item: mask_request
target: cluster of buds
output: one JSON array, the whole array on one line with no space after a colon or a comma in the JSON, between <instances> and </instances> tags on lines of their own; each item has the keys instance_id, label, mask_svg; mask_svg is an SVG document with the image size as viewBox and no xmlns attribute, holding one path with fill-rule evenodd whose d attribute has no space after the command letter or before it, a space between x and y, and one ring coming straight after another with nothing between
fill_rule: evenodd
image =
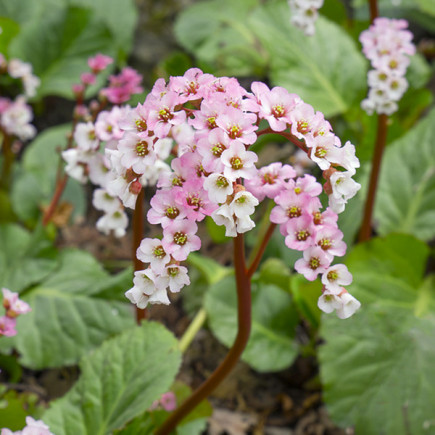
<instances>
[{"instance_id":1,"label":"cluster of buds","mask_svg":"<svg viewBox=\"0 0 435 435\"><path fill-rule=\"evenodd\" d=\"M32 139L36 133L36 129L31 123L33 116L32 108L27 104L27 99L36 95L36 88L40 85L40 80L32 72L32 68L31 64L24 62L19 59L10 59L8 62L0 52L0 74L7 74L11 80L19 80L23 89L23 94L19 95L13 100L6 97L0 97L0 125L3 131L7 134L15 137L22 141Z\"/></svg>"},{"instance_id":2,"label":"cluster of buds","mask_svg":"<svg viewBox=\"0 0 435 435\"><path fill-rule=\"evenodd\" d=\"M28 416L26 418L26 426L22 430L13 432L9 429L5 428L1 429L1 435L55 435L50 432L49 428L43 421L39 420L34 420L32 417Z\"/></svg>"},{"instance_id":3,"label":"cluster of buds","mask_svg":"<svg viewBox=\"0 0 435 435\"><path fill-rule=\"evenodd\" d=\"M67 164L65 168L68 175L82 183L86 183L89 180L98 187L94 192L93 205L105 214L97 221L97 228L106 234L113 232L116 237L121 237L125 235L128 224L128 218L123 206L134 207L135 200L138 193L147 180L146 176L138 189L136 185L126 192L120 187L118 165L115 157L118 146L122 146L125 131L121 128L131 109L127 106L122 107L115 105L109 110L101 111L107 101L115 104L119 104L131 98L132 94L143 91L139 84L141 79L139 74L131 68L124 68L118 76L109 76L110 85L100 91L101 105L95 101L90 103L90 111L83 103L84 92L87 86L94 83L97 75L113 62L112 58L99 54L87 60L91 71L81 75L81 84L74 86L74 91L77 98L76 116L78 121L75 126L72 137L76 146L67 148L61 155ZM122 170L122 176L130 177Z\"/></svg>"},{"instance_id":4,"label":"cluster of buds","mask_svg":"<svg viewBox=\"0 0 435 435\"><path fill-rule=\"evenodd\" d=\"M353 298L349 300L343 287L338 294L334 285L344 283L341 272L334 275L330 270L333 257L343 255L346 248L336 224L339 212L343 211L347 200L356 194L360 186L351 178L359 164L354 147L348 141L343 148L322 113L316 111L297 96L280 87L269 89L264 83L253 82L250 94L233 78L217 78L198 69L190 69L181 77L171 77L167 85L162 79L158 80L143 104L139 104L132 114L132 124L141 130L129 144L129 166L124 170L136 172L160 147L162 141L170 138L176 143L177 157L171 161L171 172L163 171L160 175L147 217L150 224L160 224L163 231L162 238L144 239L137 251L137 257L149 267L135 272L134 285L125 295L140 308L145 308L148 303L169 303L167 291L176 292L190 282L186 267L179 264L187 259L190 252L200 249L201 241L197 235L198 223L208 215L219 225L225 226L227 236L235 237L254 228L255 224L251 217L257 205L267 197L277 203L270 216L272 224L279 224L287 246L304 252L304 259L298 263L297 269L311 278L321 272L330 278L318 303L322 309L346 313L346 317L356 310L359 303ZM258 170L255 165L259 157L248 148L256 142L258 136L267 132L282 134L305 152L322 170L326 179L325 188L329 196L329 208L322 213L319 197L323 187L310 176L298 177L293 167L277 162ZM258 132L258 126L261 120L268 122L270 128ZM119 163L128 163L120 158Z\"/></svg>"},{"instance_id":5,"label":"cluster of buds","mask_svg":"<svg viewBox=\"0 0 435 435\"><path fill-rule=\"evenodd\" d=\"M31 309L28 304L19 299L18 293L14 293L4 287L2 290L3 296L3 306L6 310L6 314L0 317L0 336L14 336L17 334L16 327L16 320L19 315L28 313Z\"/></svg>"},{"instance_id":6,"label":"cluster of buds","mask_svg":"<svg viewBox=\"0 0 435 435\"><path fill-rule=\"evenodd\" d=\"M368 30L362 32L359 39L363 47L363 52L370 61L373 69L369 71L368 76L369 93L367 98L361 102L361 107L369 114L375 113L390 115L399 109L397 103L401 98L408 86L405 74L410 61L409 57L415 53L415 46L411 41L413 36L411 32L407 30L408 24L406 20L400 19L376 18Z\"/></svg>"},{"instance_id":7,"label":"cluster of buds","mask_svg":"<svg viewBox=\"0 0 435 435\"><path fill-rule=\"evenodd\" d=\"M290 21L293 25L299 28L303 31L306 36L311 36L315 34L315 24L318 17L318 10L323 6L324 0L288 0L288 4L290 9L291 14Z\"/></svg>"}]
</instances>

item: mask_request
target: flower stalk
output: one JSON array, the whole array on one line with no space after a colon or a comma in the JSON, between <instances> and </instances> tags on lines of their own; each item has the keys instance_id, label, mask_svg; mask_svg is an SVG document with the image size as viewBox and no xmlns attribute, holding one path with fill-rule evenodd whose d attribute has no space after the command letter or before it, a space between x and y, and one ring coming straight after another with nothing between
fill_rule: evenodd
<instances>
[{"instance_id":1,"label":"flower stalk","mask_svg":"<svg viewBox=\"0 0 435 435\"><path fill-rule=\"evenodd\" d=\"M141 270L145 267L141 260L137 258L136 252L140 245L143 237L144 227L143 223L144 221L144 213L143 209L144 195L144 190L143 187L137 197L135 208L133 215L133 232L132 251L134 272L135 271ZM146 318L146 310L136 307L136 320L139 325L142 320Z\"/></svg>"},{"instance_id":2,"label":"flower stalk","mask_svg":"<svg viewBox=\"0 0 435 435\"><path fill-rule=\"evenodd\" d=\"M359 235L359 241L362 242L371 239L371 226L375 200L382 158L386 143L388 124L388 115L382 114L378 116L378 123L377 134L374 152L367 197L365 204L362 224Z\"/></svg>"},{"instance_id":3,"label":"flower stalk","mask_svg":"<svg viewBox=\"0 0 435 435\"><path fill-rule=\"evenodd\" d=\"M234 344L221 364L205 382L183 403L176 409L155 433L155 435L168 435L178 425L181 420L214 391L217 387L228 375L237 363L246 346L249 338L251 327L251 283L247 271L245 258L244 239L243 234L239 234L234 239L234 260L238 302L238 331Z\"/></svg>"}]
</instances>

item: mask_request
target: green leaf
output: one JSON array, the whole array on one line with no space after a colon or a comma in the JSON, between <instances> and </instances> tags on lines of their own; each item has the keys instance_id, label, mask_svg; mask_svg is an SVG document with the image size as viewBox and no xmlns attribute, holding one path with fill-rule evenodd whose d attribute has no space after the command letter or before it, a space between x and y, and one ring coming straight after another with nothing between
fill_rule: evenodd
<instances>
[{"instance_id":1,"label":"green leaf","mask_svg":"<svg viewBox=\"0 0 435 435\"><path fill-rule=\"evenodd\" d=\"M137 19L137 13L134 0L71 0L64 3L90 9L95 17L109 28L113 36L113 42L124 54L124 58L130 51L132 46L134 33Z\"/></svg>"},{"instance_id":2,"label":"green leaf","mask_svg":"<svg viewBox=\"0 0 435 435\"><path fill-rule=\"evenodd\" d=\"M60 256L60 268L39 285L28 292L22 297L32 308L31 312L19 318L16 336L4 341L4 345L15 347L19 352L22 365L35 369L75 364L82 355L101 344L106 338L118 333L134 324L133 312L130 304L102 298L98 295L114 287L123 293L131 286L131 277L123 276L123 283L116 277L109 276L91 255L85 252L76 250L64 250Z\"/></svg>"},{"instance_id":3,"label":"green leaf","mask_svg":"<svg viewBox=\"0 0 435 435\"><path fill-rule=\"evenodd\" d=\"M96 20L90 10L74 7L66 8L61 2L56 5L50 5L40 10L39 17L25 23L26 25L10 45L10 56L19 58L32 64L34 72L41 80L41 85L36 89L39 97L51 94L72 98L71 86L79 81L80 74L88 69L87 64L87 58L100 52L113 56L113 38L111 32L105 24Z\"/></svg>"},{"instance_id":4,"label":"green leaf","mask_svg":"<svg viewBox=\"0 0 435 435\"><path fill-rule=\"evenodd\" d=\"M435 4L433 0L416 0L417 3L424 12L433 16L435 16Z\"/></svg>"},{"instance_id":5,"label":"green leaf","mask_svg":"<svg viewBox=\"0 0 435 435\"><path fill-rule=\"evenodd\" d=\"M290 272L289 268L281 259L275 258L270 258L265 260L261 266L258 276L258 280L264 283L268 284L272 284L278 287L287 292L289 292L290 286Z\"/></svg>"},{"instance_id":6,"label":"green leaf","mask_svg":"<svg viewBox=\"0 0 435 435\"><path fill-rule=\"evenodd\" d=\"M0 226L0 285L9 289L14 292L21 292L31 285L37 283L44 278L55 269L58 263L56 256L56 251L41 229L31 233L15 224L5 224Z\"/></svg>"},{"instance_id":7,"label":"green leaf","mask_svg":"<svg viewBox=\"0 0 435 435\"><path fill-rule=\"evenodd\" d=\"M355 433L366 435L382 432L388 434L402 435L430 433L434 425L433 412L435 405L435 395L431 383L435 377L433 337L435 333L435 290L433 278L422 279L429 250L425 244L412 237L403 235L391 235L384 239L375 239L354 249L346 263L355 277L349 291L362 301L362 307L353 317L344 321L330 315L323 318L321 334L327 342L320 349L321 376L324 386L324 396L330 415L339 425L354 426Z\"/></svg>"},{"instance_id":8,"label":"green leaf","mask_svg":"<svg viewBox=\"0 0 435 435\"><path fill-rule=\"evenodd\" d=\"M200 271L202 275L206 280L209 285L213 284L219 281L229 274L231 270L222 266L211 258L205 257L199 254L191 253L188 259L189 264L195 267Z\"/></svg>"},{"instance_id":9,"label":"green leaf","mask_svg":"<svg viewBox=\"0 0 435 435\"><path fill-rule=\"evenodd\" d=\"M322 285L319 280L311 282L306 280L303 276L297 274L292 277L291 284L291 292L293 296L293 300L304 319L308 321L314 329L318 328L320 324L321 312L317 305L318 300L321 293Z\"/></svg>"},{"instance_id":10,"label":"green leaf","mask_svg":"<svg viewBox=\"0 0 435 435\"><path fill-rule=\"evenodd\" d=\"M265 58L262 48L258 46L253 30L247 22L246 17L258 4L258 0L242 0L235 2L231 0L210 0L194 4L179 15L175 24L174 31L178 42L197 57L200 62L212 65L215 75L230 75L243 76L250 75L263 69L265 65Z\"/></svg>"},{"instance_id":11,"label":"green leaf","mask_svg":"<svg viewBox=\"0 0 435 435\"><path fill-rule=\"evenodd\" d=\"M104 435L122 427L130 420L141 414L151 406L152 402L168 391L178 370L181 360L176 339L161 324L146 322L141 326L128 330L121 335L105 342L102 346L86 357L80 363L81 375L79 380L65 397L51 403L50 409L43 415L43 420L56 435Z\"/></svg>"},{"instance_id":12,"label":"green leaf","mask_svg":"<svg viewBox=\"0 0 435 435\"><path fill-rule=\"evenodd\" d=\"M290 23L288 3L284 1L267 1L262 7L257 9L249 19L250 25L269 54L270 60L270 76L274 85L282 86L299 95L308 103L328 116L332 116L346 112L352 104L364 98L366 87L366 78L367 64L353 40L337 25L324 18L320 17L316 23L316 34L312 37L307 37L298 29Z\"/></svg>"},{"instance_id":13,"label":"green leaf","mask_svg":"<svg viewBox=\"0 0 435 435\"><path fill-rule=\"evenodd\" d=\"M0 27L2 31L0 39L0 51L3 55L7 55L10 42L20 31L20 27L18 23L11 19L5 16L0 16Z\"/></svg>"},{"instance_id":14,"label":"green leaf","mask_svg":"<svg viewBox=\"0 0 435 435\"><path fill-rule=\"evenodd\" d=\"M407 70L406 74L406 78L411 88L417 89L425 86L430 79L432 72L430 67L428 63L421 54L417 53L410 57L410 64Z\"/></svg>"},{"instance_id":15,"label":"green leaf","mask_svg":"<svg viewBox=\"0 0 435 435\"><path fill-rule=\"evenodd\" d=\"M261 372L281 370L289 366L297 355L298 349L294 338L298 317L290 295L274 285L255 281L252 285L252 327L250 339L242 356L243 360L256 370ZM237 328L237 296L234 276L228 276L211 287L205 298L205 306L208 317L209 326L218 339L227 346L231 346L236 336Z\"/></svg>"},{"instance_id":16,"label":"green leaf","mask_svg":"<svg viewBox=\"0 0 435 435\"><path fill-rule=\"evenodd\" d=\"M379 223L378 232L383 235L393 232L402 232L412 234L424 240L431 240L435 235L435 148L432 143L435 135L435 110L431 110L427 117L407 134L389 146L386 151L383 159L375 208L375 218Z\"/></svg>"},{"instance_id":17,"label":"green leaf","mask_svg":"<svg viewBox=\"0 0 435 435\"><path fill-rule=\"evenodd\" d=\"M27 222L34 222L39 218L41 207L49 203L54 192L57 169L61 158L58 151L66 145L66 135L71 131L71 126L66 124L47 129L36 138L27 148L24 154L21 171L14 182L12 190L12 203L15 213L23 220ZM71 177L62 196L62 201L66 201L74 205L73 217L83 216L86 209L86 201L82 185Z\"/></svg>"}]
</instances>

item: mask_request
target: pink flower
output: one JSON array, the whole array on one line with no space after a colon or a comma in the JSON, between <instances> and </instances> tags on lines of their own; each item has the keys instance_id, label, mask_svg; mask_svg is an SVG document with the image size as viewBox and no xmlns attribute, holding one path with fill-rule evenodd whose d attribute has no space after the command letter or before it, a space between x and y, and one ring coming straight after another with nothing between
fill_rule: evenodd
<instances>
[{"instance_id":1,"label":"pink flower","mask_svg":"<svg viewBox=\"0 0 435 435\"><path fill-rule=\"evenodd\" d=\"M296 261L295 266L295 270L299 273L303 275L306 279L310 281L314 281L317 277L319 273L325 272L331 262L331 260L320 247L313 246L315 247L310 247L303 252L303 258Z\"/></svg>"},{"instance_id":2,"label":"pink flower","mask_svg":"<svg viewBox=\"0 0 435 435\"><path fill-rule=\"evenodd\" d=\"M190 252L199 250L201 246L201 240L196 234L198 228L195 222L186 219L182 220L175 220L163 229L163 238L162 242L166 252L172 255L173 258L178 261L182 261L186 260Z\"/></svg>"},{"instance_id":3,"label":"pink flower","mask_svg":"<svg viewBox=\"0 0 435 435\"><path fill-rule=\"evenodd\" d=\"M113 59L110 57L99 53L95 56L88 59L88 64L94 73L98 73L105 69L108 65L113 63Z\"/></svg>"},{"instance_id":4,"label":"pink flower","mask_svg":"<svg viewBox=\"0 0 435 435\"><path fill-rule=\"evenodd\" d=\"M254 133L258 128L255 124L257 117L253 114L245 113L235 108L230 106L223 111L216 120L217 125L224 130L230 139L234 140L238 140L243 143L249 145L254 143L257 139L257 135Z\"/></svg>"},{"instance_id":5,"label":"pink flower","mask_svg":"<svg viewBox=\"0 0 435 435\"><path fill-rule=\"evenodd\" d=\"M329 225L319 226L315 235L315 244L321 247L328 255L335 256L343 256L346 251L346 244L342 241L343 233L336 227Z\"/></svg>"},{"instance_id":6,"label":"pink flower","mask_svg":"<svg viewBox=\"0 0 435 435\"><path fill-rule=\"evenodd\" d=\"M148 125L148 129L153 131L158 138L162 138L167 136L170 130L172 125L180 125L186 120L186 113L182 110L176 111L175 107L180 104L180 99L177 93L172 91L169 91L160 98L156 98L151 94L147 96L146 104L149 108Z\"/></svg>"},{"instance_id":7,"label":"pink flower","mask_svg":"<svg viewBox=\"0 0 435 435\"><path fill-rule=\"evenodd\" d=\"M210 201L209 201L207 193L202 187L203 181L197 178L191 178L184 183L182 187L174 187L175 199L178 205L185 210L187 219L198 221L202 221L206 215L209 216L218 206Z\"/></svg>"},{"instance_id":8,"label":"pink flower","mask_svg":"<svg viewBox=\"0 0 435 435\"><path fill-rule=\"evenodd\" d=\"M16 319L12 317L6 316L1 316L0 319L0 336L5 336L9 337L14 336L18 333L15 329L16 325Z\"/></svg>"},{"instance_id":9,"label":"pink flower","mask_svg":"<svg viewBox=\"0 0 435 435\"><path fill-rule=\"evenodd\" d=\"M3 305L6 310L6 315L9 317L14 318L21 314L25 314L31 311L30 306L25 302L19 299L18 293L11 292L11 291L5 288L2 288L3 298Z\"/></svg>"},{"instance_id":10,"label":"pink flower","mask_svg":"<svg viewBox=\"0 0 435 435\"><path fill-rule=\"evenodd\" d=\"M81 82L85 85L91 85L95 84L96 78L94 74L89 72L84 72L86 73L82 73L80 77L81 78Z\"/></svg>"},{"instance_id":11,"label":"pink flower","mask_svg":"<svg viewBox=\"0 0 435 435\"><path fill-rule=\"evenodd\" d=\"M302 251L313 245L314 238L316 234L316 229L313 224L313 220L311 215L307 214L303 214L302 216L296 219L290 219L285 226L285 230L287 234L285 238L285 243L288 248L297 250Z\"/></svg>"},{"instance_id":12,"label":"pink flower","mask_svg":"<svg viewBox=\"0 0 435 435\"><path fill-rule=\"evenodd\" d=\"M290 94L285 88L279 87L274 87L271 91L264 83L258 82L254 82L251 86L253 92L257 99L259 106L259 117L267 120L270 126L273 130L278 132L283 131L287 128L287 124L291 122L290 115L296 104L301 99L295 94Z\"/></svg>"},{"instance_id":13,"label":"pink flower","mask_svg":"<svg viewBox=\"0 0 435 435\"><path fill-rule=\"evenodd\" d=\"M205 86L215 78L210 74L204 74L199 68L191 68L185 72L184 76L175 77L171 77L169 83L169 89L178 93L180 98L180 102L183 103L190 100L196 100L202 98L205 94L207 90Z\"/></svg>"},{"instance_id":14,"label":"pink flower","mask_svg":"<svg viewBox=\"0 0 435 435\"><path fill-rule=\"evenodd\" d=\"M111 75L109 78L109 87L105 88L100 91L101 95L105 96L112 104L121 104L129 100L133 94L141 93L143 89L140 85L142 78L133 68L126 67L117 75Z\"/></svg>"},{"instance_id":15,"label":"pink flower","mask_svg":"<svg viewBox=\"0 0 435 435\"><path fill-rule=\"evenodd\" d=\"M161 224L163 228L167 226L176 219L180 220L186 218L186 211L177 202L175 198L175 192L172 190L167 190L161 191L161 190L156 192L156 193L150 202L151 208L148 212L147 217L148 221L152 224Z\"/></svg>"},{"instance_id":16,"label":"pink flower","mask_svg":"<svg viewBox=\"0 0 435 435\"><path fill-rule=\"evenodd\" d=\"M177 406L175 393L171 392L168 392L161 395L160 402L161 404L164 409L169 412L175 410L176 406Z\"/></svg>"},{"instance_id":17,"label":"pink flower","mask_svg":"<svg viewBox=\"0 0 435 435\"><path fill-rule=\"evenodd\" d=\"M253 193L260 202L266 197L273 199L285 188L287 180L296 176L296 173L290 165L283 165L278 161L258 170L256 176L246 181L245 184L246 189Z\"/></svg>"}]
</instances>

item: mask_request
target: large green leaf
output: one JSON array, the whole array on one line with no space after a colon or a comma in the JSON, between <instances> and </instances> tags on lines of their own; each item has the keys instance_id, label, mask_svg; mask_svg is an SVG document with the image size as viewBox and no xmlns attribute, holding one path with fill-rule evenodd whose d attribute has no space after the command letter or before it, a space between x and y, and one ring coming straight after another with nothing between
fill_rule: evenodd
<instances>
[{"instance_id":1,"label":"large green leaf","mask_svg":"<svg viewBox=\"0 0 435 435\"><path fill-rule=\"evenodd\" d=\"M174 30L178 41L188 50L194 54L200 62L204 62L208 65L212 65L215 75L232 75L241 76L252 75L265 67L265 57L262 48L258 46L254 33L247 22L246 17L258 4L258 0L241 0L237 1L227 0L210 0L194 4L182 12L177 19Z\"/></svg>"},{"instance_id":2,"label":"large green leaf","mask_svg":"<svg viewBox=\"0 0 435 435\"><path fill-rule=\"evenodd\" d=\"M364 97L366 88L366 78L367 64L353 40L338 25L320 17L316 24L316 34L312 37L307 37L298 29L291 24L289 18L290 14L287 2L280 0L275 0L267 2L253 13L249 20L252 28L269 54L270 74L273 84L285 87L291 92L297 93L308 103L329 116L335 115L346 112L353 103L358 103Z\"/></svg>"},{"instance_id":3,"label":"large green leaf","mask_svg":"<svg viewBox=\"0 0 435 435\"><path fill-rule=\"evenodd\" d=\"M376 198L375 217L379 223L378 232L383 235L392 232L403 232L412 234L424 240L431 240L435 235L435 149L433 141L435 134L435 110L432 110L426 118L404 136L389 146L386 151L382 164L379 185Z\"/></svg>"},{"instance_id":4,"label":"large green leaf","mask_svg":"<svg viewBox=\"0 0 435 435\"><path fill-rule=\"evenodd\" d=\"M5 346L14 346L20 354L20 361L24 366L36 369L61 366L76 363L82 355L101 344L106 338L118 333L134 324L133 313L130 304L100 297L102 293L108 295L118 289L118 293L124 293L131 285L131 278L124 273L121 280L116 276L110 276L91 255L86 252L66 249L60 254L60 268L39 285L24 294L23 299L32 306L32 311L19 319L16 336L5 340Z\"/></svg>"},{"instance_id":5,"label":"large green leaf","mask_svg":"<svg viewBox=\"0 0 435 435\"><path fill-rule=\"evenodd\" d=\"M48 205L54 192L56 176L60 161L59 150L65 147L66 141L66 135L71 129L71 125L62 125L48 129L38 136L27 148L23 157L21 170L19 171L12 188L12 203L14 211L23 221L34 222L39 218L41 207ZM61 199L74 205L73 216L85 215L86 201L82 185L73 179L69 179Z\"/></svg>"},{"instance_id":6,"label":"large green leaf","mask_svg":"<svg viewBox=\"0 0 435 435\"><path fill-rule=\"evenodd\" d=\"M344 321L330 315L323 318L321 334L327 342L320 349L321 376L324 386L324 398L331 416L338 424L355 427L355 433L366 435L380 433L400 435L432 433L435 424L433 411L435 407L434 379L435 375L433 338L435 334L435 290L433 278L422 279L428 253L426 245L410 236L400 235L391 235L384 239L377 239L356 248L350 255L347 263L354 276L354 282L349 289L362 303L361 310L351 318Z\"/></svg>"},{"instance_id":7,"label":"large green leaf","mask_svg":"<svg viewBox=\"0 0 435 435\"><path fill-rule=\"evenodd\" d=\"M298 317L290 295L275 285L255 280L252 284L252 327L250 339L242 356L243 360L258 371L274 371L281 370L289 366L297 355L298 348L295 339L295 328L298 321ZM211 287L205 297L205 307L207 312L209 324L213 332L219 340L227 346L231 346L236 336L237 328L237 296L234 276L228 276Z\"/></svg>"},{"instance_id":8,"label":"large green leaf","mask_svg":"<svg viewBox=\"0 0 435 435\"><path fill-rule=\"evenodd\" d=\"M36 284L54 270L58 264L56 256L56 251L41 229L37 229L34 233L30 233L17 225L11 224L0 225L0 286L5 287L14 292L21 292L32 284Z\"/></svg>"},{"instance_id":9,"label":"large green leaf","mask_svg":"<svg viewBox=\"0 0 435 435\"><path fill-rule=\"evenodd\" d=\"M113 43L123 52L124 58L129 53L133 42L133 38L137 19L137 13L134 0L63 0L68 4L85 8L91 9L96 18L104 23L110 30L113 35Z\"/></svg>"},{"instance_id":10,"label":"large green leaf","mask_svg":"<svg viewBox=\"0 0 435 435\"><path fill-rule=\"evenodd\" d=\"M122 427L130 420L147 410L160 395L168 391L176 375L181 359L176 339L161 324L145 322L141 327L128 330L121 335L105 342L102 346L80 362L81 375L79 380L66 396L52 403L50 409L43 415L43 420L56 435L104 435Z\"/></svg>"},{"instance_id":11,"label":"large green leaf","mask_svg":"<svg viewBox=\"0 0 435 435\"><path fill-rule=\"evenodd\" d=\"M11 57L17 57L32 64L35 73L41 80L41 85L36 89L39 97L50 94L54 94L67 97L72 97L71 85L79 82L80 74L88 70L87 63L87 58L99 52L114 55L114 48L113 37L107 25L97 20L91 10L75 7L66 7L61 1L57 5L49 5L39 10L39 14L30 21L26 21L20 33L11 43L9 47L9 53Z\"/></svg>"}]
</instances>

